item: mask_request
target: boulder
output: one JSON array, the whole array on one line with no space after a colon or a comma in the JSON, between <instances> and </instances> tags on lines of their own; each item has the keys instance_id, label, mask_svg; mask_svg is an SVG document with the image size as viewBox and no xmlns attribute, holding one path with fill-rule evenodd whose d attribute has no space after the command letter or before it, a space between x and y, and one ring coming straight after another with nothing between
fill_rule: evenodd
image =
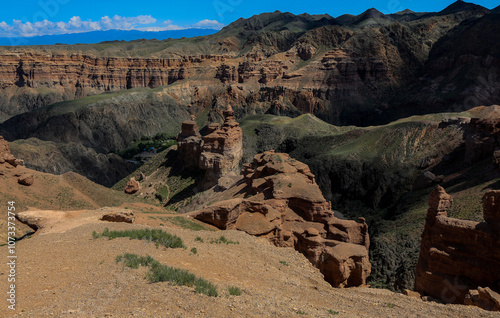
<instances>
[{"instance_id":1,"label":"boulder","mask_svg":"<svg viewBox=\"0 0 500 318\"><path fill-rule=\"evenodd\" d=\"M137 193L140 189L140 185L138 181L133 177L127 182L124 192L128 194L133 194Z\"/></svg>"},{"instance_id":2,"label":"boulder","mask_svg":"<svg viewBox=\"0 0 500 318\"><path fill-rule=\"evenodd\" d=\"M29 186L33 185L34 181L34 177L33 174L24 174L26 175L22 175L18 180L18 183L22 185Z\"/></svg>"},{"instance_id":3,"label":"boulder","mask_svg":"<svg viewBox=\"0 0 500 318\"><path fill-rule=\"evenodd\" d=\"M111 212L104 214L101 218L102 221L115 222L119 222L132 223L135 221L135 217L133 213L129 212L120 211L118 212Z\"/></svg>"},{"instance_id":4,"label":"boulder","mask_svg":"<svg viewBox=\"0 0 500 318\"><path fill-rule=\"evenodd\" d=\"M415 298L421 300L421 295L417 292L406 289L402 291L402 293L407 296L410 297Z\"/></svg>"},{"instance_id":5,"label":"boulder","mask_svg":"<svg viewBox=\"0 0 500 318\"><path fill-rule=\"evenodd\" d=\"M467 305L477 306L483 309L493 311L500 311L500 294L491 290L489 287L483 288L479 287L476 289L469 290L468 294L466 295L464 303Z\"/></svg>"}]
</instances>

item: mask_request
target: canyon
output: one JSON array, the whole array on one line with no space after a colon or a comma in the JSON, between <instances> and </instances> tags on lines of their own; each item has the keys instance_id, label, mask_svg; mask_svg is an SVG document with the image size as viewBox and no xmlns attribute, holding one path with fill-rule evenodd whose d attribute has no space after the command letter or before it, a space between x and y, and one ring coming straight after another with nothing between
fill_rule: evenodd
<instances>
[{"instance_id":1,"label":"canyon","mask_svg":"<svg viewBox=\"0 0 500 318\"><path fill-rule=\"evenodd\" d=\"M215 35L191 39L0 48L0 198L22 202L20 210L44 209L64 212L65 217L79 219L91 214L92 222L80 225L103 230L95 215L119 211L138 226L181 228L189 225L214 239L208 229L243 241L245 252L254 253L251 244L295 260L303 259L317 285L330 293L332 287L379 287L415 296L417 309L441 305L421 300L477 306L487 310L499 310L498 259L498 186L500 182L500 61L500 12L458 0L440 12L422 13L407 10L388 15L371 8L358 16L298 15L276 11L234 21ZM206 255L185 251L179 264L196 264L201 273ZM173 143L157 149L138 146L160 134ZM148 160L125 159L117 155L134 148L148 153ZM489 314L472 307L449 305L453 313ZM288 261L263 254L277 264L276 271L287 271ZM81 227L67 233L81 239ZM231 251L244 258L244 251L231 246ZM193 232L186 227L184 235L195 241ZM219 247L209 251L230 255ZM213 254L209 260L222 266ZM19 231L30 234L23 223ZM204 247L198 240L193 246Z\"/></svg>"}]
</instances>

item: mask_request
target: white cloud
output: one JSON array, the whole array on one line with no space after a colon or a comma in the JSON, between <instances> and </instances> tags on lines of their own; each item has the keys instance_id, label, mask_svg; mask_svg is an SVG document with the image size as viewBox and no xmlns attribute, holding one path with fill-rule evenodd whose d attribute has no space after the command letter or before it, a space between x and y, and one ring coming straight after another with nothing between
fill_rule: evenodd
<instances>
[{"instance_id":1,"label":"white cloud","mask_svg":"<svg viewBox=\"0 0 500 318\"><path fill-rule=\"evenodd\" d=\"M200 21L192 26L195 28L208 29L221 29L225 25L215 20L210 20L206 19L201 21Z\"/></svg>"},{"instance_id":2,"label":"white cloud","mask_svg":"<svg viewBox=\"0 0 500 318\"><path fill-rule=\"evenodd\" d=\"M24 37L37 36L87 32L101 30L131 30L154 31L180 30L189 28L210 29L220 29L225 25L215 20L203 20L191 25L180 26L175 24L170 20L159 21L150 15L142 15L134 17L124 17L116 15L112 17L105 16L96 21L90 20L82 20L80 16L75 16L66 22L62 21L54 22L46 20L35 22L24 22L20 20L13 20L11 25L4 21L0 22L0 37Z\"/></svg>"}]
</instances>

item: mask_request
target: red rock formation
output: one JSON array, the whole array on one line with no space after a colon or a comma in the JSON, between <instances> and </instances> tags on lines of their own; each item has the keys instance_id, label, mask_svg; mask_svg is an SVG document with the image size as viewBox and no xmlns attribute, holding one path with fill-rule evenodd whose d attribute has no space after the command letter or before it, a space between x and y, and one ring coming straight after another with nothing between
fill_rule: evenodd
<instances>
[{"instance_id":1,"label":"red rock formation","mask_svg":"<svg viewBox=\"0 0 500 318\"><path fill-rule=\"evenodd\" d=\"M213 124L209 129L210 133L203 137L202 151L200 156L199 167L206 171L204 182L204 188L210 187L218 183L221 177L226 177L231 174L236 175L243 155L243 150L242 146L243 140L243 135L242 131L234 117L234 112L229 104L227 108L223 113L225 120L221 128Z\"/></svg>"},{"instance_id":2,"label":"red rock formation","mask_svg":"<svg viewBox=\"0 0 500 318\"><path fill-rule=\"evenodd\" d=\"M133 213L131 212L126 212L121 211L117 212L109 212L103 215L100 219L100 220L104 221L113 222L117 222L132 223L135 221L135 217Z\"/></svg>"},{"instance_id":3,"label":"red rock formation","mask_svg":"<svg viewBox=\"0 0 500 318\"><path fill-rule=\"evenodd\" d=\"M472 305L480 307L487 310L494 311L500 311L500 294L493 291L489 287L483 288L480 287L476 290L469 290L469 292L466 296L464 304L468 305Z\"/></svg>"},{"instance_id":4,"label":"red rock formation","mask_svg":"<svg viewBox=\"0 0 500 318\"><path fill-rule=\"evenodd\" d=\"M3 165L7 168L13 168L18 166L22 166L24 165L24 161L19 159L17 159L11 154L10 150L10 146L8 142L2 137L4 136L0 136L0 164L5 164Z\"/></svg>"},{"instance_id":5,"label":"red rock formation","mask_svg":"<svg viewBox=\"0 0 500 318\"><path fill-rule=\"evenodd\" d=\"M500 292L500 230L498 221L500 217L500 204L499 206L500 191L490 191L485 195L484 204L484 215L486 222L478 222L462 220L447 217L447 209L451 207L453 200L451 196L446 193L442 187L438 186L431 194L425 227L422 236L421 249L416 271L415 290L421 294L430 296L448 303L463 303L469 291L481 287L488 287L495 292Z\"/></svg>"},{"instance_id":6,"label":"red rock formation","mask_svg":"<svg viewBox=\"0 0 500 318\"><path fill-rule=\"evenodd\" d=\"M140 189L140 185L138 181L133 177L127 182L124 192L128 194L133 194L137 193Z\"/></svg>"},{"instance_id":7,"label":"red rock formation","mask_svg":"<svg viewBox=\"0 0 500 318\"><path fill-rule=\"evenodd\" d=\"M202 138L198 130L198 127L195 121L191 120L182 123L181 132L177 135L178 149L179 155L183 165L186 168L198 168L201 152L202 142Z\"/></svg>"},{"instance_id":8,"label":"red rock formation","mask_svg":"<svg viewBox=\"0 0 500 318\"><path fill-rule=\"evenodd\" d=\"M366 223L361 218L361 223L336 218L329 203L324 198L312 174L307 165L291 158L286 154L270 151L256 156L251 164L244 164L243 178L238 184L244 181L247 185L243 192L244 198L237 198L217 203L191 214L195 218L223 229L237 229L252 235L265 237L278 246L293 247L307 257L324 275L326 280L336 287L358 286L365 284L371 268L368 258L369 237Z\"/></svg>"}]
</instances>

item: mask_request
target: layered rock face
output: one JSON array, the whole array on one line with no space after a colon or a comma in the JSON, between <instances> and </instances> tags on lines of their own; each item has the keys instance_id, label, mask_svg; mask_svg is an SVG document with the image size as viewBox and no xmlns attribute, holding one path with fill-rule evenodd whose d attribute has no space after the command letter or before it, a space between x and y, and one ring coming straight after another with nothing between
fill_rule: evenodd
<instances>
[{"instance_id":1,"label":"layered rock face","mask_svg":"<svg viewBox=\"0 0 500 318\"><path fill-rule=\"evenodd\" d=\"M234 112L229 104L227 108L223 113L225 119L222 127L215 125L209 126L209 134L203 137L203 143L199 165L201 169L206 171L204 183L208 186L214 185L223 177L229 177L231 173L234 176L238 172L239 164L243 156L243 133L238 123L234 117Z\"/></svg>"},{"instance_id":2,"label":"layered rock face","mask_svg":"<svg viewBox=\"0 0 500 318\"><path fill-rule=\"evenodd\" d=\"M235 229L266 238L278 246L293 247L307 257L324 275L326 280L335 287L343 287L364 285L371 269L368 257L369 238L367 225L362 218L360 224L354 221L342 220L335 217L330 205L324 198L312 174L307 165L291 158L286 154L269 151L254 157L253 163L244 165L243 178L238 184L245 183L246 187L238 193L245 198L236 198L220 202L190 214L195 218L223 229Z\"/></svg>"},{"instance_id":3,"label":"layered rock face","mask_svg":"<svg viewBox=\"0 0 500 318\"><path fill-rule=\"evenodd\" d=\"M85 95L85 90L105 91L138 87L156 87L169 84L187 77L186 68L198 65L205 61L217 62L224 61L225 57L217 55L182 56L178 58L164 59L154 59L102 57L97 57L75 53L69 55L60 53L46 54L39 52L13 53L5 53L0 56L0 88L10 87L15 85L19 87L26 86L35 88L40 87L72 87L77 97Z\"/></svg>"},{"instance_id":4,"label":"layered rock face","mask_svg":"<svg viewBox=\"0 0 500 318\"><path fill-rule=\"evenodd\" d=\"M427 295L445 302L463 304L466 299L472 304L479 304L487 298L478 295L484 295L484 288L488 287L491 292L491 299L500 300L500 270L500 208L500 191L490 191L485 194L484 201L484 217L486 222L478 222L462 220L447 217L447 209L451 207L453 200L439 185L431 194L426 222L423 234L419 259L416 272L415 290L422 294ZM491 306L481 306L486 309Z\"/></svg>"},{"instance_id":5,"label":"layered rock face","mask_svg":"<svg viewBox=\"0 0 500 318\"><path fill-rule=\"evenodd\" d=\"M56 53L48 54L36 51L32 52L0 53L0 90L9 93L0 98L0 119L23 113L53 103L116 90L146 87L153 88L169 84L188 78L190 72L195 73L203 62L218 63L226 59L220 55L201 55L191 56L179 55L175 58L133 58L99 57L76 53Z\"/></svg>"}]
</instances>

